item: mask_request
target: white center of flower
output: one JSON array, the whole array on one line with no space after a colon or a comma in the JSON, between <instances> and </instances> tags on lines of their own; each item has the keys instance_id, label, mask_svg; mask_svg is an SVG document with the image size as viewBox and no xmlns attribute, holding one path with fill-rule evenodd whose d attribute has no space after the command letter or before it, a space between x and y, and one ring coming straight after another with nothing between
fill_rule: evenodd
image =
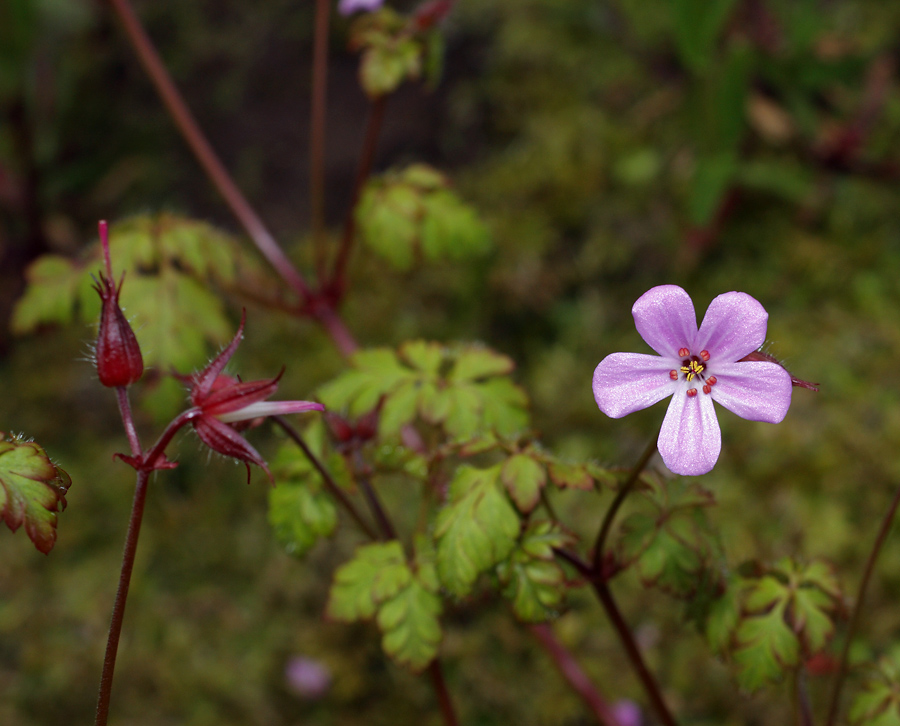
<instances>
[{"instance_id":1,"label":"white center of flower","mask_svg":"<svg viewBox=\"0 0 900 726\"><path fill-rule=\"evenodd\" d=\"M670 370L669 375L672 380L678 380L682 378L689 383L696 381L702 382L702 392L708 395L717 381L716 377L707 374L707 363L711 357L707 350L702 350L699 355L692 355L688 348L680 348L677 354L683 359L679 370ZM686 395L691 398L698 394L697 388L691 386L686 391Z\"/></svg>"}]
</instances>

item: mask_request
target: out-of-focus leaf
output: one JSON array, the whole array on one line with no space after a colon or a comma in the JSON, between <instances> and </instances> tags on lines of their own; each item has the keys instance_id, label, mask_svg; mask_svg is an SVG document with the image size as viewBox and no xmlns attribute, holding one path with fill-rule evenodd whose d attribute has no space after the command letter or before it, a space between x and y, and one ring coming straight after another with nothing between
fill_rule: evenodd
<instances>
[{"instance_id":1,"label":"out-of-focus leaf","mask_svg":"<svg viewBox=\"0 0 900 726\"><path fill-rule=\"evenodd\" d=\"M672 0L671 4L675 26L675 37L680 58L685 65L696 73L701 74L708 70L713 60L713 54L718 36L734 5L735 0Z\"/></svg>"},{"instance_id":2,"label":"out-of-focus leaf","mask_svg":"<svg viewBox=\"0 0 900 726\"><path fill-rule=\"evenodd\" d=\"M65 471L51 462L42 447L35 443L0 434L0 516L13 533L24 524L26 533L38 550L46 554L53 548L57 538L57 512L65 509L66 503L65 495L72 482Z\"/></svg>"},{"instance_id":3,"label":"out-of-focus leaf","mask_svg":"<svg viewBox=\"0 0 900 726\"><path fill-rule=\"evenodd\" d=\"M584 490L586 491L594 488L594 480L585 467L581 465L552 460L548 466L548 471L551 479L555 485L561 488Z\"/></svg>"},{"instance_id":4,"label":"out-of-focus leaf","mask_svg":"<svg viewBox=\"0 0 900 726\"><path fill-rule=\"evenodd\" d=\"M543 466L525 453L518 453L513 455L503 463L500 476L503 484L521 512L526 513L531 511L537 504L540 498L540 492L546 482L547 476Z\"/></svg>"},{"instance_id":5,"label":"out-of-focus leaf","mask_svg":"<svg viewBox=\"0 0 900 726\"><path fill-rule=\"evenodd\" d=\"M90 290L90 280L81 266L66 258L56 255L47 255L39 258L29 266L26 272L27 287L25 293L17 302L12 315L11 326L14 333L20 335L34 331L42 324L67 324L71 322L75 309L75 305L81 294L85 294ZM80 292L87 285L88 291Z\"/></svg>"},{"instance_id":6,"label":"out-of-focus leaf","mask_svg":"<svg viewBox=\"0 0 900 726\"><path fill-rule=\"evenodd\" d=\"M400 593L412 581L412 574L406 562L402 547L397 540L366 545L358 548L352 560L337 569L329 595L327 614L337 620L352 621L370 618L374 616L379 605Z\"/></svg>"},{"instance_id":7,"label":"out-of-focus leaf","mask_svg":"<svg viewBox=\"0 0 900 726\"><path fill-rule=\"evenodd\" d=\"M710 156L705 156L698 158L688 199L688 214L692 223L699 226L704 226L710 222L723 196L733 182L738 170L737 160L732 152L725 152Z\"/></svg>"},{"instance_id":8,"label":"out-of-focus leaf","mask_svg":"<svg viewBox=\"0 0 900 726\"><path fill-rule=\"evenodd\" d=\"M396 662L417 671L424 669L436 656L442 633L439 618L442 606L440 597L421 584L418 579L413 579L394 596L383 603L378 611L377 622L383 634L382 645L385 652Z\"/></svg>"},{"instance_id":9,"label":"out-of-focus leaf","mask_svg":"<svg viewBox=\"0 0 900 726\"><path fill-rule=\"evenodd\" d=\"M853 699L849 713L849 720L852 726L900 726L900 647L894 645L887 654L881 657L867 675Z\"/></svg>"},{"instance_id":10,"label":"out-of-focus leaf","mask_svg":"<svg viewBox=\"0 0 900 726\"><path fill-rule=\"evenodd\" d=\"M460 465L450 486L448 503L438 514L435 526L435 536L437 544L437 571L441 581L452 594L461 597L469 593L477 577L507 557L515 545L519 529L519 518L503 492L499 480L500 466L478 469Z\"/></svg>"}]
</instances>

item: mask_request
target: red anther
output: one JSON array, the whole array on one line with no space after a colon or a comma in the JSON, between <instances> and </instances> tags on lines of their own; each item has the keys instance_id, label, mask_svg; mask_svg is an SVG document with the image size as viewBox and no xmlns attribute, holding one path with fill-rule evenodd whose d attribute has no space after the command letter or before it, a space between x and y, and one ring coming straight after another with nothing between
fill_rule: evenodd
<instances>
[{"instance_id":1,"label":"red anther","mask_svg":"<svg viewBox=\"0 0 900 726\"><path fill-rule=\"evenodd\" d=\"M697 389L693 388L691 388L686 391L687 396L690 397L694 397L698 394Z\"/></svg>"},{"instance_id":2,"label":"red anther","mask_svg":"<svg viewBox=\"0 0 900 726\"><path fill-rule=\"evenodd\" d=\"M690 352L689 349L683 347L679 349L678 354L680 357L684 358L688 356Z\"/></svg>"},{"instance_id":3,"label":"red anther","mask_svg":"<svg viewBox=\"0 0 900 726\"><path fill-rule=\"evenodd\" d=\"M709 386L712 386L716 384L717 380L715 376L710 376L706 381Z\"/></svg>"},{"instance_id":4,"label":"red anther","mask_svg":"<svg viewBox=\"0 0 900 726\"><path fill-rule=\"evenodd\" d=\"M709 394L711 391L711 387L709 384L705 384L702 389L704 393L705 394Z\"/></svg>"},{"instance_id":5,"label":"red anther","mask_svg":"<svg viewBox=\"0 0 900 726\"><path fill-rule=\"evenodd\" d=\"M677 380L678 378L678 372L675 370L671 370L669 373L669 377L673 380Z\"/></svg>"},{"instance_id":6,"label":"red anther","mask_svg":"<svg viewBox=\"0 0 900 726\"><path fill-rule=\"evenodd\" d=\"M703 361L707 361L710 359L710 355L708 351L703 349L700 353L700 357Z\"/></svg>"}]
</instances>

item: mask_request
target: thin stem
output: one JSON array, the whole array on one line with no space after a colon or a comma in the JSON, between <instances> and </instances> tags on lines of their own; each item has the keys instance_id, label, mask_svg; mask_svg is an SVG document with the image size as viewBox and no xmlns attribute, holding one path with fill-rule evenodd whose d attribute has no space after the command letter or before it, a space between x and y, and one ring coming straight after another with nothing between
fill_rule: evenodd
<instances>
[{"instance_id":1,"label":"thin stem","mask_svg":"<svg viewBox=\"0 0 900 726\"><path fill-rule=\"evenodd\" d=\"M632 470L628 478L619 489L614 499L605 515L600 528L594 548L593 566L596 573L601 573L604 549L616 514L650 460L657 449L657 436L654 436Z\"/></svg>"},{"instance_id":2,"label":"thin stem","mask_svg":"<svg viewBox=\"0 0 900 726\"><path fill-rule=\"evenodd\" d=\"M267 229L253 208L240 191L198 126L186 103L173 82L150 39L127 0L108 0L124 27L125 32L139 59L181 134L208 176L258 249L290 287L307 303L313 296L302 276Z\"/></svg>"},{"instance_id":3,"label":"thin stem","mask_svg":"<svg viewBox=\"0 0 900 726\"><path fill-rule=\"evenodd\" d=\"M377 533L363 517L334 480L330 473L315 455L295 428L282 416L272 416L271 418L298 446L320 474L330 494L335 497L360 528L369 537L374 540L378 539Z\"/></svg>"},{"instance_id":4,"label":"thin stem","mask_svg":"<svg viewBox=\"0 0 900 726\"><path fill-rule=\"evenodd\" d=\"M384 539L389 540L398 539L396 531L391 521L383 507L368 477L360 475L359 480L360 487L373 515L378 523Z\"/></svg>"},{"instance_id":5,"label":"thin stem","mask_svg":"<svg viewBox=\"0 0 900 726\"><path fill-rule=\"evenodd\" d=\"M126 386L117 386L116 389L117 400L121 416L129 443L131 455L135 457L139 456L141 452L141 447L134 423Z\"/></svg>"},{"instance_id":6,"label":"thin stem","mask_svg":"<svg viewBox=\"0 0 900 726\"><path fill-rule=\"evenodd\" d=\"M379 95L370 105L366 129L349 208L345 221L340 245L336 259L331 282L341 296L346 287L347 268L356 232L356 223L355 212L363 187L371 172L375 159L387 98Z\"/></svg>"},{"instance_id":7,"label":"thin stem","mask_svg":"<svg viewBox=\"0 0 900 726\"><path fill-rule=\"evenodd\" d=\"M316 0L316 7L314 29L313 67L310 134L310 204L312 235L318 275L320 284L324 284L326 263L325 216L325 156L327 93L330 0Z\"/></svg>"},{"instance_id":8,"label":"thin stem","mask_svg":"<svg viewBox=\"0 0 900 726\"><path fill-rule=\"evenodd\" d=\"M445 681L441 664L438 659L434 659L428 666L427 671L438 699L442 715L447 726L458 726L459 722Z\"/></svg>"},{"instance_id":9,"label":"thin stem","mask_svg":"<svg viewBox=\"0 0 900 726\"><path fill-rule=\"evenodd\" d=\"M114 671L126 604L145 504L149 475L149 471L137 471L137 481L127 533L118 588L115 599L101 677L98 698L95 726L103 726L107 725Z\"/></svg>"},{"instance_id":10,"label":"thin stem","mask_svg":"<svg viewBox=\"0 0 900 726\"><path fill-rule=\"evenodd\" d=\"M558 639L549 624L545 623L530 625L529 629L551 658L564 678L572 688L581 698L600 723L606 726L620 726L620 722L616 718L614 713L571 653Z\"/></svg>"},{"instance_id":11,"label":"thin stem","mask_svg":"<svg viewBox=\"0 0 900 726\"><path fill-rule=\"evenodd\" d=\"M677 726L677 722L667 706L658 685L646 665L640 652L639 648L612 595L607 583L598 572L596 577L590 581L606 613L619 637L633 668L638 676L650 701L660 720L666 726Z\"/></svg>"},{"instance_id":12,"label":"thin stem","mask_svg":"<svg viewBox=\"0 0 900 726\"><path fill-rule=\"evenodd\" d=\"M796 715L795 722L800 726L814 726L814 722L812 714L812 707L810 702L806 676L806 669L802 665L794 674L796 699L795 704Z\"/></svg>"},{"instance_id":13,"label":"thin stem","mask_svg":"<svg viewBox=\"0 0 900 726\"><path fill-rule=\"evenodd\" d=\"M847 674L850 648L860 621L869 582L874 571L875 564L892 526L894 518L900 502L900 488L898 488L885 515L866 563L842 649L838 671L835 680L826 722L826 726L834 726L836 722L840 703L840 696Z\"/></svg>"}]
</instances>

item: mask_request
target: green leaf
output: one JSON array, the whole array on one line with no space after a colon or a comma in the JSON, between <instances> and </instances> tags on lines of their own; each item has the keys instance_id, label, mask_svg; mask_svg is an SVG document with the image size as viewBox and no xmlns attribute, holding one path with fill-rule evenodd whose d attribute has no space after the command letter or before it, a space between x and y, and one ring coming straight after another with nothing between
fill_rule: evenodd
<instances>
[{"instance_id":1,"label":"green leaf","mask_svg":"<svg viewBox=\"0 0 900 726\"><path fill-rule=\"evenodd\" d=\"M785 603L781 603L770 611L758 616L743 620L736 631L736 647L733 658L739 667L738 680L742 688L751 691L757 690L768 682L778 679L785 669L792 668L799 662L800 653L799 642L784 620Z\"/></svg>"},{"instance_id":2,"label":"green leaf","mask_svg":"<svg viewBox=\"0 0 900 726\"><path fill-rule=\"evenodd\" d=\"M438 514L435 527L435 536L437 543L437 570L441 581L450 592L459 597L468 594L479 574L485 572L507 557L514 547L519 530L519 518L500 488L499 477L500 465L486 469L478 469L460 465L451 483L448 503Z\"/></svg>"},{"instance_id":3,"label":"green leaf","mask_svg":"<svg viewBox=\"0 0 900 726\"><path fill-rule=\"evenodd\" d=\"M65 509L66 503L65 495L72 482L65 471L52 463L42 448L36 443L0 435L0 516L13 533L24 524L26 533L40 552L47 554L53 548L57 537L57 512Z\"/></svg>"},{"instance_id":4,"label":"green leaf","mask_svg":"<svg viewBox=\"0 0 900 726\"><path fill-rule=\"evenodd\" d=\"M507 560L498 566L497 571L503 587L503 595L512 602L516 617L527 622L543 622L555 616L564 599L564 572L554 559L553 547L563 547L572 539L550 522L531 522L520 542Z\"/></svg>"},{"instance_id":5,"label":"green leaf","mask_svg":"<svg viewBox=\"0 0 900 726\"><path fill-rule=\"evenodd\" d=\"M731 641L740 619L741 613L741 595L743 591L744 583L740 578L731 578L723 594L712 603L706 620L705 631L706 637L713 651L720 655L726 654L730 649Z\"/></svg>"},{"instance_id":6,"label":"green leaf","mask_svg":"<svg viewBox=\"0 0 900 726\"><path fill-rule=\"evenodd\" d=\"M372 98L376 98L392 93L407 79L418 79L422 72L422 60L423 49L421 44L415 37L384 38L366 48L363 54L360 67L360 83L366 94Z\"/></svg>"},{"instance_id":7,"label":"green leaf","mask_svg":"<svg viewBox=\"0 0 900 726\"><path fill-rule=\"evenodd\" d=\"M513 371L515 365L509 357L495 352L488 348L479 346L468 346L461 349L449 377L450 382L455 383L466 381L472 381L495 376L507 375Z\"/></svg>"},{"instance_id":8,"label":"green leaf","mask_svg":"<svg viewBox=\"0 0 900 726\"><path fill-rule=\"evenodd\" d=\"M338 620L353 621L374 617L378 605L394 597L410 584L413 576L406 562L402 548L397 540L387 542L365 545L358 548L353 559L339 568L335 573L327 607L328 616Z\"/></svg>"},{"instance_id":9,"label":"green leaf","mask_svg":"<svg viewBox=\"0 0 900 726\"><path fill-rule=\"evenodd\" d=\"M413 579L394 596L383 603L378 611L377 622L383 634L382 646L385 652L396 662L418 672L424 669L436 656L442 633L439 618L442 608L441 599L432 591L421 584L418 579Z\"/></svg>"},{"instance_id":10,"label":"green leaf","mask_svg":"<svg viewBox=\"0 0 900 726\"><path fill-rule=\"evenodd\" d=\"M433 377L437 377L446 354L446 350L441 344L422 340L415 340L403 343L400 348L399 353L403 360L413 367Z\"/></svg>"},{"instance_id":11,"label":"green leaf","mask_svg":"<svg viewBox=\"0 0 900 726\"><path fill-rule=\"evenodd\" d=\"M336 508L330 496L323 492L311 489L307 481L302 483L280 483L269 491L269 509L268 518L276 536L290 554L302 556L321 538L332 534L337 524L337 513Z\"/></svg>"},{"instance_id":12,"label":"green leaf","mask_svg":"<svg viewBox=\"0 0 900 726\"><path fill-rule=\"evenodd\" d=\"M477 384L476 390L481 400L481 407L483 419L481 424L483 429L495 431L501 435L510 436L518 433L527 428L529 424L528 399L524 391L509 379L504 377L497 377Z\"/></svg>"},{"instance_id":13,"label":"green leaf","mask_svg":"<svg viewBox=\"0 0 900 726\"><path fill-rule=\"evenodd\" d=\"M680 58L685 65L696 73L701 74L709 68L712 63L715 44L723 26L736 0L672 0L675 25L675 37Z\"/></svg>"},{"instance_id":14,"label":"green leaf","mask_svg":"<svg viewBox=\"0 0 900 726\"><path fill-rule=\"evenodd\" d=\"M737 160L732 152L724 152L715 155L698 158L690 190L688 201L688 214L691 222L698 226L704 226L711 222L723 196L733 182L738 171Z\"/></svg>"},{"instance_id":15,"label":"green leaf","mask_svg":"<svg viewBox=\"0 0 900 726\"><path fill-rule=\"evenodd\" d=\"M854 696L849 713L849 720L852 726L900 726L900 647L894 645L887 654L881 657L862 683L859 692Z\"/></svg>"},{"instance_id":16,"label":"green leaf","mask_svg":"<svg viewBox=\"0 0 900 726\"><path fill-rule=\"evenodd\" d=\"M594 480L585 467L580 465L566 463L556 460L552 460L548 466L548 470L550 478L557 487L584 490L586 491L594 488Z\"/></svg>"},{"instance_id":17,"label":"green leaf","mask_svg":"<svg viewBox=\"0 0 900 726\"><path fill-rule=\"evenodd\" d=\"M28 267L25 274L27 283L26 293L17 301L12 315L11 326L13 333L20 335L34 331L42 324L68 324L72 319L80 287L90 282L82 268L66 258L55 255L48 255L39 258Z\"/></svg>"},{"instance_id":18,"label":"green leaf","mask_svg":"<svg viewBox=\"0 0 900 726\"><path fill-rule=\"evenodd\" d=\"M503 464L501 472L501 480L520 511L524 513L530 512L537 504L540 498L540 492L546 483L546 473L543 466L525 453L517 453L512 456Z\"/></svg>"}]
</instances>

